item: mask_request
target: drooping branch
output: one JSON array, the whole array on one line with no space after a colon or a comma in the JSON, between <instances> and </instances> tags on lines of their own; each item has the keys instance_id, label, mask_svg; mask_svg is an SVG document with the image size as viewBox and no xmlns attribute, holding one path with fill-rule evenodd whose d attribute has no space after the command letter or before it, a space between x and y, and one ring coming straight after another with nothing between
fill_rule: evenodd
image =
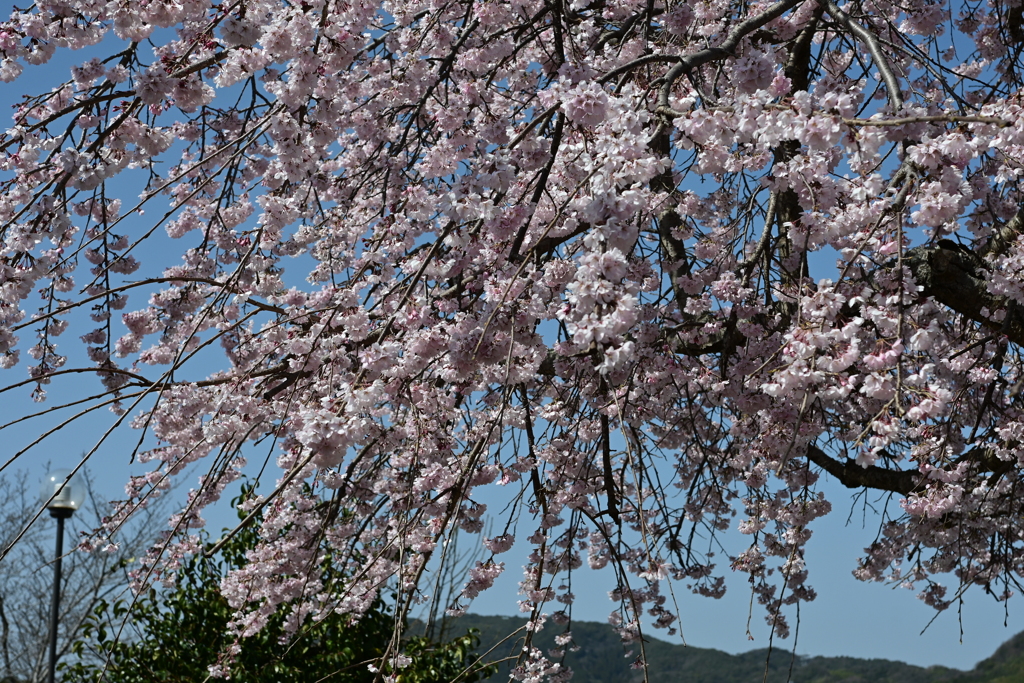
<instances>
[{"instance_id":1,"label":"drooping branch","mask_svg":"<svg viewBox=\"0 0 1024 683\"><path fill-rule=\"evenodd\" d=\"M10 368L31 357L28 379L10 378L0 393L34 383L40 400L78 384L67 380L92 371L104 381L105 393L7 419L8 426L80 409L24 449L113 403L119 415L103 439L128 419L158 439L144 457L164 464L131 484L130 505L143 502L186 461L207 457L211 472L178 518L191 525L253 453L278 462L277 486L261 492L261 558L288 558L323 541L346 566L344 577L306 602L360 612L382 587L398 586L395 613L402 617L443 559L455 531L483 532L486 486L521 486L501 536L481 541L492 554L531 544L523 600L535 617L562 594L557 575L575 566L578 533L591 534L590 560L616 562L624 624L640 614L645 591L628 592L631 573L653 587L669 556L710 595L721 581L694 541L701 528L725 529L740 498L757 501L761 518L778 528L779 554L755 540L767 563L804 556L802 536L785 533L828 512L825 505L794 518L791 493L833 494L806 471L827 472L847 487L910 498L900 519L888 518L869 579L920 550L973 561L1007 537L1020 547L982 566L985 580L1023 565L1016 426L1024 422L1021 353L1024 318L989 280L997 267L1012 288L1022 279L1008 264L1024 224L1018 209L1019 139L1003 127L1019 117L1019 56L989 62L1010 80L988 84L930 58L941 26L907 14L914 30L896 35L901 15L853 0L789 0L707 6L657 0L620 12L602 0L569 8L539 0L505 11L457 1L429 11L398 0L385 8L284 3L253 13L242 0L217 9L182 4L175 42L156 46L160 64L143 64L131 46L118 67L90 61L58 90L20 99L21 128L3 137L1 212L6 253L0 260L0 360ZM292 596L266 576L319 585L312 559L292 577L264 570L232 578L231 592L250 596L236 623L268 604L289 605ZM59 45L67 18L38 7L0 27L23 38L18 58L34 65L40 31ZM1007 204L985 245L966 233L978 210ZM498 562L478 565L457 602L491 586ZM148 175L140 200L119 197L118 173ZM835 250L847 262L832 283L819 257ZM947 31L978 45L986 30L960 22ZM934 225L948 225L968 248L932 237ZM914 81L919 72L935 79L941 102ZM881 456L865 468L854 452L862 443ZM802 601L800 578L786 569L787 593ZM786 433L818 438L804 455ZM937 520L936 510L959 523L954 540ZM167 22L142 2L132 17ZM167 209L139 218L164 195L174 198ZM767 576L760 563L745 570L760 587ZM173 240L145 250L162 226ZM176 558L143 567L146 580ZM910 298L891 295L916 277ZM979 27L999 17L979 7ZM772 628L785 623L773 601Z\"/></svg>"}]
</instances>

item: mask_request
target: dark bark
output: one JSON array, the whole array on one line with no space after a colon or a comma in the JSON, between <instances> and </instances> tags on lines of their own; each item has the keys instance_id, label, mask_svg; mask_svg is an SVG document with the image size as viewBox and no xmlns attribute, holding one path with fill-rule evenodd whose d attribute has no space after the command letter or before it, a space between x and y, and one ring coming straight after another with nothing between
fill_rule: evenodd
<instances>
[{"instance_id":1,"label":"dark bark","mask_svg":"<svg viewBox=\"0 0 1024 683\"><path fill-rule=\"evenodd\" d=\"M985 264L981 257L969 249L949 240L940 240L936 243L917 247L908 251L904 259L921 290L921 296L931 298L976 322L1003 335L1016 344L1024 344L1024 315L1014 307L1010 307L1005 299L991 294L988 290ZM1004 320L995 320L996 312L1004 312Z\"/></svg>"},{"instance_id":2,"label":"dark bark","mask_svg":"<svg viewBox=\"0 0 1024 683\"><path fill-rule=\"evenodd\" d=\"M849 459L843 462L834 459L814 445L809 445L807 451L808 459L836 478L840 483L849 488L860 488L864 487L907 495L923 488L920 473L915 471L893 470L871 465L864 467Z\"/></svg>"}]
</instances>

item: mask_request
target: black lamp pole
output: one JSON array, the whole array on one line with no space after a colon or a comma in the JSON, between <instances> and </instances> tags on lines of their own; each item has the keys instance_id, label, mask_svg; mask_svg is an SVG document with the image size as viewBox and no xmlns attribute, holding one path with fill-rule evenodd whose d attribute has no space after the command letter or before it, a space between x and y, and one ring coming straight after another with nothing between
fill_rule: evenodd
<instances>
[{"instance_id":1,"label":"black lamp pole","mask_svg":"<svg viewBox=\"0 0 1024 683\"><path fill-rule=\"evenodd\" d=\"M64 526L65 520L73 514L74 509L67 507L50 507L49 511L51 516L57 520L57 526L56 549L54 565L54 577L50 619L48 683L55 683L55 671L57 656L57 631L58 627L61 584Z\"/></svg>"}]
</instances>

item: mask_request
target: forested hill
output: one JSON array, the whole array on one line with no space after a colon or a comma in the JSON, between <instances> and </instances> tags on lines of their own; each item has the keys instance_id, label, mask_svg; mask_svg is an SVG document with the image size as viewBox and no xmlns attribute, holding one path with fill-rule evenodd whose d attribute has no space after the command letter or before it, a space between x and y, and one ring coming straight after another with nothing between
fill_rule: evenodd
<instances>
[{"instance_id":1,"label":"forested hill","mask_svg":"<svg viewBox=\"0 0 1024 683\"><path fill-rule=\"evenodd\" d=\"M645 647L649 664L648 680L652 683L762 683L768 663L768 683L861 683L1019 683L1024 681L1024 632L1000 646L992 656L979 663L974 670L966 672L938 666L924 668L890 660L846 657L795 657L784 649L773 650L769 659L767 648L734 655L716 650L671 644L648 637ZM630 666L640 652L638 643L624 647L608 625L592 622L574 622L572 632L577 651L567 651L564 662L575 671L574 680L589 683L640 683L643 679L642 672ZM499 645L499 641L523 623L519 618L467 615L455 621L455 631L471 628L479 629L482 637L480 652L484 653L494 648L487 657L491 660L515 654L522 641L512 638ZM549 626L535 637L534 643L545 650L555 648L554 636L562 631ZM500 673L489 680L496 682L507 680L507 675Z\"/></svg>"}]
</instances>

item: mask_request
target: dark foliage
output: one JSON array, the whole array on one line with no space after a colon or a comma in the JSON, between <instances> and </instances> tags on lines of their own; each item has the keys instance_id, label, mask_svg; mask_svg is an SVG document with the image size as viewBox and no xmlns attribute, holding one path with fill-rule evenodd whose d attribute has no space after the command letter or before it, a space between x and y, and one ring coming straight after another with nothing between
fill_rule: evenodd
<instances>
[{"instance_id":1,"label":"dark foliage","mask_svg":"<svg viewBox=\"0 0 1024 683\"><path fill-rule=\"evenodd\" d=\"M96 607L73 648L79 660L63 668L63 683L195 683L208 679L210 667L224 662L224 653L234 646L238 652L227 667L233 683L373 683L378 667L390 672L387 662L393 653L397 619L380 599L359 621L334 613L319 621L307 619L293 636L286 627L284 613L276 612L258 634L237 641L228 624L235 613L219 590L222 578L231 570L246 564L246 553L257 541L257 530L252 526L244 528L210 557L198 553L180 570L175 587L164 591L152 589L132 606L129 601L103 602ZM473 683L489 672L478 665L473 649L480 642L472 629L439 645L422 636L403 641L401 650L412 662L399 670L400 683ZM324 580L342 581L344 577L326 560Z\"/></svg>"}]
</instances>

